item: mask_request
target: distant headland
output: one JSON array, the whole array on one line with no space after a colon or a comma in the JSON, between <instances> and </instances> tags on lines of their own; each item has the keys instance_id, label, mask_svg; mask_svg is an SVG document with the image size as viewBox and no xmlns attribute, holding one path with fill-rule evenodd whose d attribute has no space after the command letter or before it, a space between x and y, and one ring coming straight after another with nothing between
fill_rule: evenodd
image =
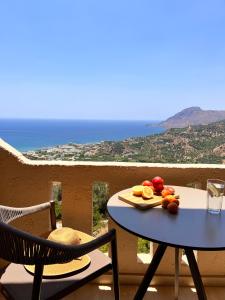
<instances>
[{"instance_id":1,"label":"distant headland","mask_svg":"<svg viewBox=\"0 0 225 300\"><path fill-rule=\"evenodd\" d=\"M174 128L183 128L192 125L207 125L211 123L220 121L225 119L225 110L203 110L199 107L189 107L177 113L173 116L164 121L159 123L159 125L167 129Z\"/></svg>"}]
</instances>

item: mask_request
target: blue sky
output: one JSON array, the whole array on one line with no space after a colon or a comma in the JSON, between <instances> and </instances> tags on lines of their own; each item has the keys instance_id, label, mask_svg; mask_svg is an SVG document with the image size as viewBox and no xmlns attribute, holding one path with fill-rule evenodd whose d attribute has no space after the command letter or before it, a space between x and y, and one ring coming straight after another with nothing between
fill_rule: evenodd
<instances>
[{"instance_id":1,"label":"blue sky","mask_svg":"<svg viewBox=\"0 0 225 300\"><path fill-rule=\"evenodd\" d=\"M184 108L191 106L200 106L204 109L225 109L225 0L179 0L163 1L139 0L135 1L119 0L108 1L102 0L90 1L60 0L18 1L9 0L0 2L0 117L42 118L107 119L133 119L156 120L164 119Z\"/></svg>"}]
</instances>

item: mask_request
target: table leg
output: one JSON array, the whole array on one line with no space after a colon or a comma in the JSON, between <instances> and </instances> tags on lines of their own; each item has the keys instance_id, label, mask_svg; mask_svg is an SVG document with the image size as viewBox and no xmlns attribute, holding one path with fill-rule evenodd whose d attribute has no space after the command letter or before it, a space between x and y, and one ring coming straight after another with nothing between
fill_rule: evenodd
<instances>
[{"instance_id":1,"label":"table leg","mask_svg":"<svg viewBox=\"0 0 225 300\"><path fill-rule=\"evenodd\" d=\"M179 290L179 248L175 248L175 281L174 285L175 291L175 300L178 300Z\"/></svg>"},{"instance_id":2,"label":"table leg","mask_svg":"<svg viewBox=\"0 0 225 300\"><path fill-rule=\"evenodd\" d=\"M189 265L194 282L198 296L199 300L207 300L207 298L204 287L202 281L198 266L194 255L193 250L189 249L185 249L185 254L186 254Z\"/></svg>"},{"instance_id":3,"label":"table leg","mask_svg":"<svg viewBox=\"0 0 225 300\"><path fill-rule=\"evenodd\" d=\"M167 247L167 246L163 244L159 244L159 245L156 251L148 268L140 285L138 289L134 298L134 300L142 300L152 279L157 269L164 254Z\"/></svg>"}]
</instances>

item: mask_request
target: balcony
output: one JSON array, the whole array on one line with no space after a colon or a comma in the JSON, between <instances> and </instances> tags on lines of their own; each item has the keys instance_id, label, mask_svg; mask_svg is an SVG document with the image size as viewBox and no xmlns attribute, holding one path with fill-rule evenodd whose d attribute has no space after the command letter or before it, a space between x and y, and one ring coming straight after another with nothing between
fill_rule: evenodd
<instances>
[{"instance_id":1,"label":"balcony","mask_svg":"<svg viewBox=\"0 0 225 300\"><path fill-rule=\"evenodd\" d=\"M62 221L64 226L72 227L92 234L92 190L94 182L104 182L108 184L110 196L118 191L136 184L146 178L153 177L157 174L162 175L168 183L175 185L194 186L204 188L207 178L225 178L225 165L199 165L163 164L133 163L95 162L36 161L31 161L0 139L0 180L1 204L11 206L27 206L50 200L52 182L62 182ZM157 246L153 243L150 244L150 252L143 257L137 254L137 237L122 230L110 220L108 228L115 227L118 233L118 244L120 279L122 286L122 299L132 299L137 286L140 282L147 267L146 260L148 263ZM197 251L196 256L209 299L225 299L225 252L205 252ZM168 249L153 281L154 289L150 289L146 295L145 299L173 299L174 261L174 249ZM110 289L111 275L104 275L92 284L89 289L84 288L65 299L87 299L91 288L93 299L113 299ZM180 253L180 271L181 299L198 299L193 289L193 282L184 256ZM27 217L23 221L17 220L14 224L24 230L31 231L36 234L42 234L49 225L46 211L37 216ZM5 265L2 260L0 266Z\"/></svg>"}]
</instances>

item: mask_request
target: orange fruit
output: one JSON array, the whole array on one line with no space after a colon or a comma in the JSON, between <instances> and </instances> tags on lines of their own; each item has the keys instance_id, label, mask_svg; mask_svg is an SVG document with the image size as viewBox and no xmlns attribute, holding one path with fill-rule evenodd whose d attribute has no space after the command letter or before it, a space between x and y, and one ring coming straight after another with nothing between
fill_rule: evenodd
<instances>
[{"instance_id":1,"label":"orange fruit","mask_svg":"<svg viewBox=\"0 0 225 300\"><path fill-rule=\"evenodd\" d=\"M146 180L142 182L142 185L145 186L153 186L152 182L148 180Z\"/></svg>"},{"instance_id":2,"label":"orange fruit","mask_svg":"<svg viewBox=\"0 0 225 300\"><path fill-rule=\"evenodd\" d=\"M165 196L171 195L170 189L169 191L166 187L165 189L163 189L161 193L162 197L167 197Z\"/></svg>"},{"instance_id":3,"label":"orange fruit","mask_svg":"<svg viewBox=\"0 0 225 300\"><path fill-rule=\"evenodd\" d=\"M166 189L170 191L170 194L174 195L175 193L175 189L171 187L166 187Z\"/></svg>"},{"instance_id":4,"label":"orange fruit","mask_svg":"<svg viewBox=\"0 0 225 300\"><path fill-rule=\"evenodd\" d=\"M171 203L175 203L179 206L180 203L178 199L173 199L172 198Z\"/></svg>"},{"instance_id":5,"label":"orange fruit","mask_svg":"<svg viewBox=\"0 0 225 300\"><path fill-rule=\"evenodd\" d=\"M138 196L142 196L142 192L144 187L141 185L137 185L133 187L132 188L133 195Z\"/></svg>"},{"instance_id":6,"label":"orange fruit","mask_svg":"<svg viewBox=\"0 0 225 300\"><path fill-rule=\"evenodd\" d=\"M144 186L142 192L142 196L144 199L148 199L152 198L154 194L152 189L150 187L146 186Z\"/></svg>"},{"instance_id":7,"label":"orange fruit","mask_svg":"<svg viewBox=\"0 0 225 300\"><path fill-rule=\"evenodd\" d=\"M165 210L170 202L168 199L164 198L161 203L163 208L165 208Z\"/></svg>"}]
</instances>

